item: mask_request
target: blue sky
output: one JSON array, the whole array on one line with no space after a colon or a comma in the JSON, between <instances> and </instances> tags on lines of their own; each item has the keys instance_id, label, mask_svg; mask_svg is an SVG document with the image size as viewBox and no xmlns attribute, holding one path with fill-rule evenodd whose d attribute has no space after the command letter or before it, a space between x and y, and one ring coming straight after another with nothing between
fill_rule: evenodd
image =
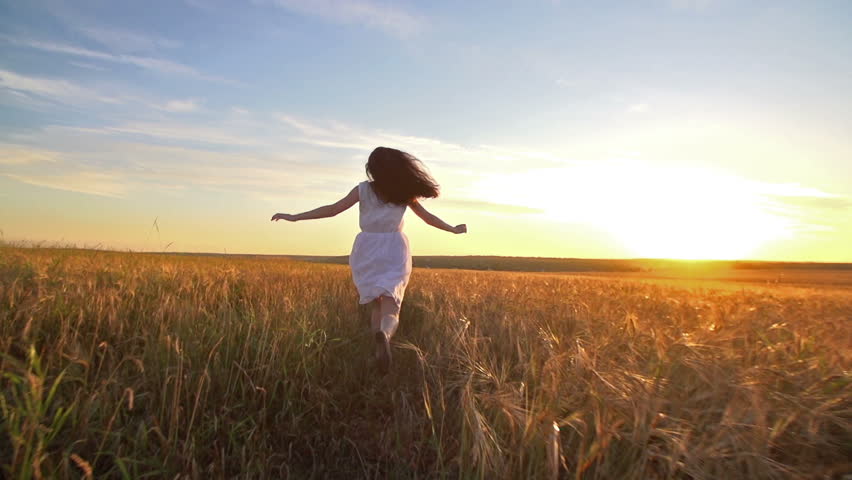
<instances>
[{"instance_id":1,"label":"blue sky","mask_svg":"<svg viewBox=\"0 0 852 480\"><path fill-rule=\"evenodd\" d=\"M256 0L245 2L206 0L132 2L0 1L0 227L6 240L39 240L140 250L235 251L263 253L346 254L356 225L351 212L321 224L269 225L271 213L303 210L335 200L362 179L365 156L378 144L406 149L423 159L445 189L441 199L428 203L451 223L471 223L471 235L453 239L410 221L416 253L532 255L595 257L660 256L745 256L770 259L852 261L852 140L852 4L845 1L803 2L722 0L422 2Z\"/></svg>"}]
</instances>

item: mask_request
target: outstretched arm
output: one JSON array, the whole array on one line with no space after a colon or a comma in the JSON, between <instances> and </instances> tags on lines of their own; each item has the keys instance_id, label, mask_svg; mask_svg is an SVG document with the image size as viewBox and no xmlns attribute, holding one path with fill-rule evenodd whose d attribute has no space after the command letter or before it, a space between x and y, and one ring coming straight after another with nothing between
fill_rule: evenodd
<instances>
[{"instance_id":1,"label":"outstretched arm","mask_svg":"<svg viewBox=\"0 0 852 480\"><path fill-rule=\"evenodd\" d=\"M456 226L451 226L433 214L427 211L419 202L415 200L409 206L425 223L436 228L457 234L465 233L467 232L467 228L465 224L461 224Z\"/></svg>"},{"instance_id":2,"label":"outstretched arm","mask_svg":"<svg viewBox=\"0 0 852 480\"><path fill-rule=\"evenodd\" d=\"M284 220L295 222L295 221L304 220L326 218L335 216L349 208L359 201L359 196L358 187L356 186L343 198L333 204L323 206L303 213L295 214L276 213L271 219L271 221Z\"/></svg>"}]
</instances>

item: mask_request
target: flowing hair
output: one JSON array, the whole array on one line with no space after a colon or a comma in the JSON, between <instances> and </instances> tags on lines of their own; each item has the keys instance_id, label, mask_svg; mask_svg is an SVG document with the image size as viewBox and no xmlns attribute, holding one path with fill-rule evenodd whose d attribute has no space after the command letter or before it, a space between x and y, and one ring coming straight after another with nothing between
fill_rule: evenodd
<instances>
[{"instance_id":1,"label":"flowing hair","mask_svg":"<svg viewBox=\"0 0 852 480\"><path fill-rule=\"evenodd\" d=\"M396 149L384 147L378 147L370 154L366 167L366 173L371 182L374 191L383 202L401 205L407 205L418 198L436 198L439 194L439 186L436 182L425 170L421 162L414 156Z\"/></svg>"}]
</instances>

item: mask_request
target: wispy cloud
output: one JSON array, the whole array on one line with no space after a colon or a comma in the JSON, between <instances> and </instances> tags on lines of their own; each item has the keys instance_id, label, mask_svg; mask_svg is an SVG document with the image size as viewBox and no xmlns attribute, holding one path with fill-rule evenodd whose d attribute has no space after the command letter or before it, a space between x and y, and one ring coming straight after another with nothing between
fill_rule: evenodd
<instances>
[{"instance_id":1,"label":"wispy cloud","mask_svg":"<svg viewBox=\"0 0 852 480\"><path fill-rule=\"evenodd\" d=\"M63 24L69 29L77 32L107 49L114 52L131 53L152 52L163 49L174 49L183 46L182 42L148 31L133 30L117 26L114 21L106 25L95 17L82 13L87 9L74 8L70 5L68 6L57 4L47 8L44 12Z\"/></svg>"},{"instance_id":2,"label":"wispy cloud","mask_svg":"<svg viewBox=\"0 0 852 480\"><path fill-rule=\"evenodd\" d=\"M40 163L49 163L56 162L60 157L60 152L38 149L22 145L8 144L4 144L0 143L0 165L26 165Z\"/></svg>"},{"instance_id":3,"label":"wispy cloud","mask_svg":"<svg viewBox=\"0 0 852 480\"><path fill-rule=\"evenodd\" d=\"M93 90L65 80L24 75L6 70L0 70L0 87L14 91L48 98L65 103L77 103L94 101L114 104L123 102L120 98L103 95Z\"/></svg>"},{"instance_id":4,"label":"wispy cloud","mask_svg":"<svg viewBox=\"0 0 852 480\"><path fill-rule=\"evenodd\" d=\"M134 116L155 112L165 112L183 114L188 113L203 112L203 100L198 98L164 99L147 96L146 94L129 91L127 87L120 85L102 84L95 88L65 79L36 76L0 69L0 92L6 92L23 104L30 108L42 109L55 107L57 103L79 107L90 106L94 103L118 106L125 110L135 106ZM150 135L174 138L181 137L180 127L177 132L169 132L161 128L153 128ZM145 124L137 125L123 125L129 133L145 134ZM196 129L185 133L184 137L188 138L199 133ZM222 134L227 135L225 131L220 129Z\"/></svg>"},{"instance_id":5,"label":"wispy cloud","mask_svg":"<svg viewBox=\"0 0 852 480\"><path fill-rule=\"evenodd\" d=\"M37 186L49 188L116 198L123 197L127 192L126 184L118 176L102 172L89 171L55 174L42 174L38 175L20 174L3 174L17 181Z\"/></svg>"},{"instance_id":6,"label":"wispy cloud","mask_svg":"<svg viewBox=\"0 0 852 480\"><path fill-rule=\"evenodd\" d=\"M7 171L0 174L24 183L49 188L104 196L119 197L135 192L178 194L190 188L233 192L252 195L279 195L301 197L326 193L339 194L352 183L352 171L289 155L267 152L222 152L196 148L124 141L96 136L99 132L52 128L43 131L43 141L65 146L76 151L63 153L62 158L49 168L40 167L36 162L51 160L53 152L23 145L9 145Z\"/></svg>"},{"instance_id":7,"label":"wispy cloud","mask_svg":"<svg viewBox=\"0 0 852 480\"><path fill-rule=\"evenodd\" d=\"M132 65L136 67L161 73L182 75L210 81L229 83L234 83L224 78L207 75L187 65L166 59L144 56L124 54L116 54L90 49L68 44L28 39L19 39L6 36L0 36L3 41L18 46L48 52L62 54L121 64Z\"/></svg>"},{"instance_id":8,"label":"wispy cloud","mask_svg":"<svg viewBox=\"0 0 852 480\"><path fill-rule=\"evenodd\" d=\"M99 127L68 127L54 126L53 129L90 134L140 136L170 140L178 140L196 144L200 143L205 144L224 146L258 146L269 145L266 141L256 137L246 136L221 128L185 123L150 122L136 122Z\"/></svg>"},{"instance_id":9,"label":"wispy cloud","mask_svg":"<svg viewBox=\"0 0 852 480\"><path fill-rule=\"evenodd\" d=\"M849 211L852 211L852 197L826 192L818 189L797 184L779 184L752 182L753 187L764 199L763 203L769 211L794 219L801 219L798 223L798 227L805 230L814 228L830 231L834 229L833 225L837 222L838 214L850 219Z\"/></svg>"},{"instance_id":10,"label":"wispy cloud","mask_svg":"<svg viewBox=\"0 0 852 480\"><path fill-rule=\"evenodd\" d=\"M335 129L322 127L291 115L283 114L278 114L277 119L283 123L297 130L303 134L310 137L333 137L337 136L341 133L339 128Z\"/></svg>"},{"instance_id":11,"label":"wispy cloud","mask_svg":"<svg viewBox=\"0 0 852 480\"><path fill-rule=\"evenodd\" d=\"M185 99L181 100L173 100L156 107L162 110L175 113L189 113L198 111L200 109L201 101L197 99Z\"/></svg>"},{"instance_id":12,"label":"wispy cloud","mask_svg":"<svg viewBox=\"0 0 852 480\"><path fill-rule=\"evenodd\" d=\"M114 28L99 26L87 26L75 28L82 34L111 50L125 52L147 52L159 50L164 48L169 49L177 48L183 45L180 42L159 36Z\"/></svg>"},{"instance_id":13,"label":"wispy cloud","mask_svg":"<svg viewBox=\"0 0 852 480\"><path fill-rule=\"evenodd\" d=\"M348 172L332 165L324 165L296 155L265 151L255 152L222 152L186 147L132 143L118 143L107 147L117 152L125 152L128 163L127 169L135 180L186 187L190 186L225 187L244 192L280 192L284 189L302 194L311 193L309 189L346 181L350 176ZM297 178L304 181L294 182Z\"/></svg>"},{"instance_id":14,"label":"wispy cloud","mask_svg":"<svg viewBox=\"0 0 852 480\"><path fill-rule=\"evenodd\" d=\"M390 3L380 3L368 0L314 0L310 1L296 0L254 0L259 4L271 4L292 11L322 18L328 21L341 24L359 24L382 30L395 36L406 37L422 31L426 22L422 17Z\"/></svg>"},{"instance_id":15,"label":"wispy cloud","mask_svg":"<svg viewBox=\"0 0 852 480\"><path fill-rule=\"evenodd\" d=\"M376 129L359 128L335 122L318 123L288 115L278 115L280 123L297 133L289 140L320 147L352 150L361 153L367 153L377 146L388 146L409 151L430 164L454 168L457 172L460 164L469 169L485 168L491 172L514 170L521 161L528 168L564 165L567 161L558 155L521 148L511 148L489 145L467 146L438 139L404 134Z\"/></svg>"},{"instance_id":16,"label":"wispy cloud","mask_svg":"<svg viewBox=\"0 0 852 480\"><path fill-rule=\"evenodd\" d=\"M80 68L102 72L109 70L102 66L96 65L91 63L74 61L69 61L68 64Z\"/></svg>"}]
</instances>

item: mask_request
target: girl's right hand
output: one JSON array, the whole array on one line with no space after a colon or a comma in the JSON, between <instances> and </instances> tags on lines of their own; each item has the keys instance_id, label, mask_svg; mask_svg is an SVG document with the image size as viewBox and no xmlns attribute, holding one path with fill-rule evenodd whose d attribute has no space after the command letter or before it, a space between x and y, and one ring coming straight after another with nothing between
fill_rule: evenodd
<instances>
[{"instance_id":1,"label":"girl's right hand","mask_svg":"<svg viewBox=\"0 0 852 480\"><path fill-rule=\"evenodd\" d=\"M285 220L293 222L297 220L295 215L283 213L276 213L271 219L271 221Z\"/></svg>"},{"instance_id":2,"label":"girl's right hand","mask_svg":"<svg viewBox=\"0 0 852 480\"><path fill-rule=\"evenodd\" d=\"M458 234L467 233L467 228L466 224L461 224L454 227L453 233Z\"/></svg>"}]
</instances>

